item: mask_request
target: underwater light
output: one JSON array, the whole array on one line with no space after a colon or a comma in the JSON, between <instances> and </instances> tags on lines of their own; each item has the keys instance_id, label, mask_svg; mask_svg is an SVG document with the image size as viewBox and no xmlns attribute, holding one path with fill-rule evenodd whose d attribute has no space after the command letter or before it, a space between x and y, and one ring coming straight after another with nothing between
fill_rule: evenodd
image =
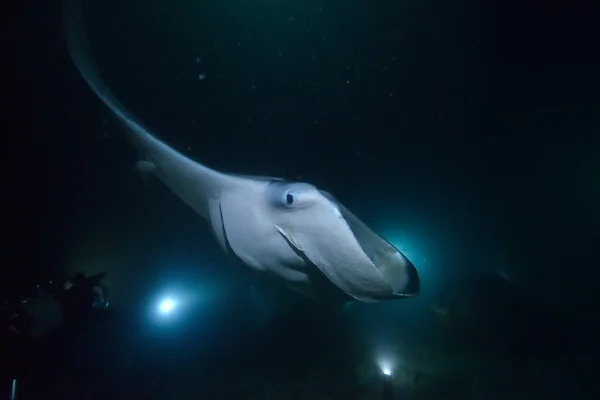
<instances>
[{"instance_id":1,"label":"underwater light","mask_svg":"<svg viewBox=\"0 0 600 400\"><path fill-rule=\"evenodd\" d=\"M161 300L158 307L159 311L163 314L168 314L174 310L176 305L175 301L171 298L166 298L162 300Z\"/></svg>"},{"instance_id":2,"label":"underwater light","mask_svg":"<svg viewBox=\"0 0 600 400\"><path fill-rule=\"evenodd\" d=\"M392 371L390 367L385 366L381 368L383 374L382 385L382 393L381 400L392 400L396 398L394 394L393 379L391 375Z\"/></svg>"}]
</instances>

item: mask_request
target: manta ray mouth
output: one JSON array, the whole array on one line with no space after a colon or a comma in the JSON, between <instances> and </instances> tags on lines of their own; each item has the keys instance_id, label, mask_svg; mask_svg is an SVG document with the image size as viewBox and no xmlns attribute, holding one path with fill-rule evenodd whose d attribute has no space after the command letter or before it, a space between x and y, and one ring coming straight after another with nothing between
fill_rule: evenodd
<instances>
[{"instance_id":1,"label":"manta ray mouth","mask_svg":"<svg viewBox=\"0 0 600 400\"><path fill-rule=\"evenodd\" d=\"M363 251L381 273L387 283L392 288L393 298L410 298L418 295L420 288L420 280L418 272L413 263L401 252L394 246L371 229L350 211L337 201L328 193L324 193L330 200L334 202Z\"/></svg>"},{"instance_id":2,"label":"manta ray mouth","mask_svg":"<svg viewBox=\"0 0 600 400\"><path fill-rule=\"evenodd\" d=\"M341 206L340 211L358 242L362 250L379 270L382 274L385 280L392 288L394 297L401 298L410 298L416 296L420 290L420 280L417 269L411 261L394 246L386 240L374 232L348 210Z\"/></svg>"}]
</instances>

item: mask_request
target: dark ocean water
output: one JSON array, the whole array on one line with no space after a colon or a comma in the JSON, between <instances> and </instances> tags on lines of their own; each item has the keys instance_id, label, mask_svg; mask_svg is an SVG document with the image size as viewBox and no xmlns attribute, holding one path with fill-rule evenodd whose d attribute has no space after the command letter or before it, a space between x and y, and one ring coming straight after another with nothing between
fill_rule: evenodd
<instances>
[{"instance_id":1,"label":"dark ocean water","mask_svg":"<svg viewBox=\"0 0 600 400\"><path fill-rule=\"evenodd\" d=\"M60 1L38 1L28 6L27 23L12 23L16 62L7 88L15 129L6 131L3 162L6 274L0 281L3 296L10 297L66 269L92 274L107 269L112 309L79 323L65 324L39 340L3 346L7 368L19 379L21 399L230 399L469 399L596 398L598 256L596 250L600 197L600 97L598 32L591 13L581 7L532 2L267 0L184 1L80 0L96 64L108 85L127 108L169 144L193 159L218 170L307 181L330 192L412 259L421 277L421 293L417 298L374 304L352 304L340 311L306 300L270 283L251 281L220 252L204 221L155 179L143 179L133 168L138 159L105 106L92 94L70 60L64 44ZM156 307L168 296L178 304L168 318L157 314Z\"/></svg>"}]
</instances>

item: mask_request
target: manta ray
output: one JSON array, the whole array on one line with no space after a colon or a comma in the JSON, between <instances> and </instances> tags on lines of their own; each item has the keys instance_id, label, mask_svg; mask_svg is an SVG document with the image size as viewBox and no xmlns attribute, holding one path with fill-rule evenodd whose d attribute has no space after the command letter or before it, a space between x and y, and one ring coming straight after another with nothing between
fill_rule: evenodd
<instances>
[{"instance_id":1,"label":"manta ray","mask_svg":"<svg viewBox=\"0 0 600 400\"><path fill-rule=\"evenodd\" d=\"M419 293L420 280L414 264L393 245L371 229L330 194L307 182L293 182L278 178L255 176L245 176L217 171L191 159L171 147L148 129L120 103L100 76L92 60L91 51L85 32L81 6L77 0L66 0L64 8L65 38L71 58L81 76L94 93L106 106L122 126L127 139L136 149L139 156L138 166L146 173L153 175L190 207L208 224L221 249L251 271L277 280L297 291L314 298L328 298L328 291L338 290L350 301L372 302L413 297Z\"/></svg>"}]
</instances>

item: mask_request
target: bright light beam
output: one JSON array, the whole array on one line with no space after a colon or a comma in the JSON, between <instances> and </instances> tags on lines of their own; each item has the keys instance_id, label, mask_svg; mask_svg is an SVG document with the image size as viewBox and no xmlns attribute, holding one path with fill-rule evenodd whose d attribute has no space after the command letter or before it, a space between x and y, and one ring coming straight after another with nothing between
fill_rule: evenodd
<instances>
[{"instance_id":1,"label":"bright light beam","mask_svg":"<svg viewBox=\"0 0 600 400\"><path fill-rule=\"evenodd\" d=\"M175 308L176 304L174 300L171 298L166 298L161 301L160 301L158 309L163 314L168 314L172 312Z\"/></svg>"},{"instance_id":2,"label":"bright light beam","mask_svg":"<svg viewBox=\"0 0 600 400\"><path fill-rule=\"evenodd\" d=\"M389 367L386 367L382 368L382 373L387 376L391 376L392 371L391 370Z\"/></svg>"}]
</instances>

